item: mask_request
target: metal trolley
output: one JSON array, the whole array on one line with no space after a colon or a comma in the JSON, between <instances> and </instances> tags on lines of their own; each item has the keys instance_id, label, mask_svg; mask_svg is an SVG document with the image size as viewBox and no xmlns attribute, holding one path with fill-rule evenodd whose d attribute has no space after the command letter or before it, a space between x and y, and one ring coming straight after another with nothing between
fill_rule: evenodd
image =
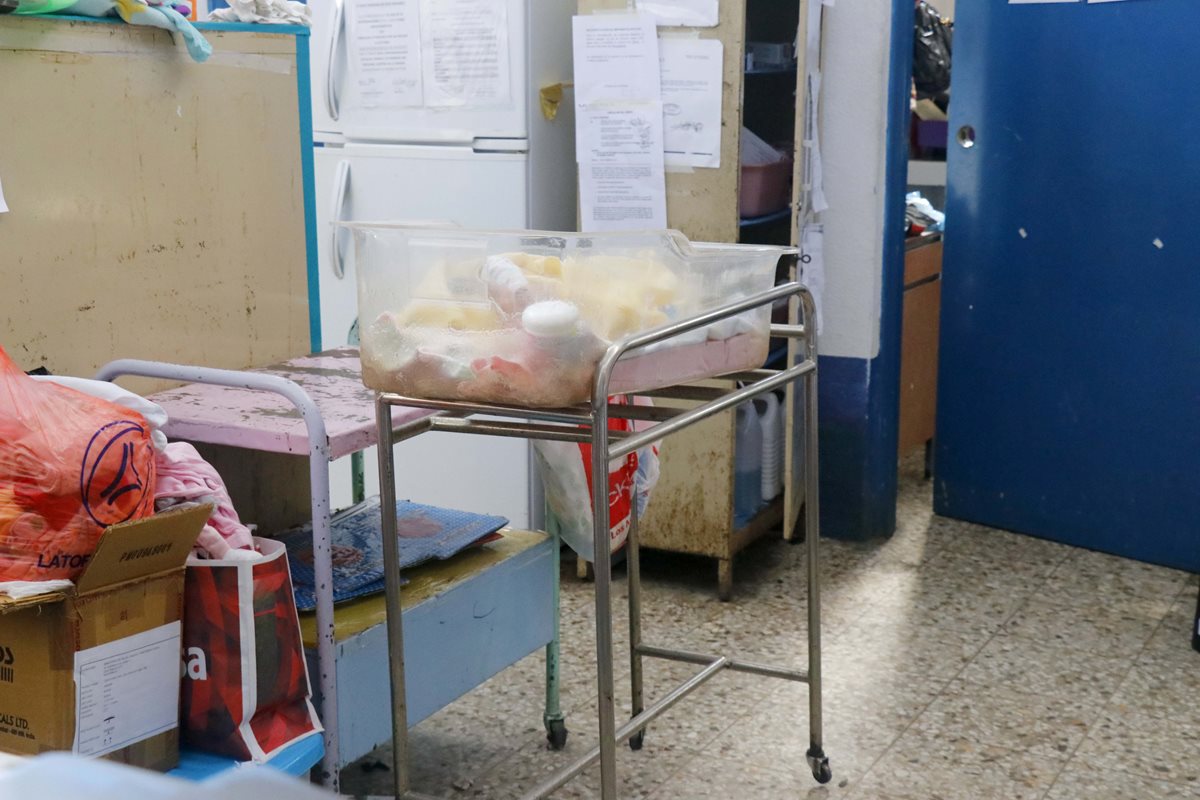
<instances>
[{"instance_id":1,"label":"metal trolley","mask_svg":"<svg viewBox=\"0 0 1200 800\"><path fill-rule=\"evenodd\" d=\"M412 398L390 393L376 393L376 414L379 442L397 442L431 431L590 443L592 460L597 677L600 744L534 788L525 799L546 797L600 759L602 800L617 799L616 748L622 741L639 750L649 722L725 669L809 684L809 747L806 758L818 783L827 783L833 775L822 745L822 696L820 631L819 524L817 472L817 381L815 307L810 291L795 281L739 301L611 344L599 364L593 383L591 402L574 408L548 409ZM786 464L793 464L796 382L803 379L805 526L807 553L808 631L808 670L750 662L733 656L707 654L656 646L642 641L640 619L641 593L636 516L628 536L629 622L631 645L631 719L618 727L615 722L607 464L712 415L730 409L772 390L786 388ZM679 386L645 393L651 396L704 401L691 409L609 404L609 384L615 365L630 352L778 301L788 301L789 325L771 325L772 336L788 338L788 366L781 370L759 369L719 376L744 383L740 389L726 389ZM426 800L410 790L402 619L396 518L385 512L382 522L394 740L393 771L396 798ZM642 661L646 656L703 665L701 670L648 707L643 698ZM383 510L396 507L393 447L378 447ZM409 406L434 410L433 414L393 430L391 406ZM638 432L609 431L609 417L653 421L659 424ZM796 518L793 479L785 481L785 524ZM796 348L801 342L804 347L802 359ZM500 419L475 419L476 414Z\"/></svg>"}]
</instances>

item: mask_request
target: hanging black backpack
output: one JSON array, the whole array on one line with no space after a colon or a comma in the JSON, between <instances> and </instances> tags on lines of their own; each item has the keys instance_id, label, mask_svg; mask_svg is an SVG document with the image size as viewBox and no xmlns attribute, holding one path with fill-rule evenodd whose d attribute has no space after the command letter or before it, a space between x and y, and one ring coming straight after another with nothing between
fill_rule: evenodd
<instances>
[{"instance_id":1,"label":"hanging black backpack","mask_svg":"<svg viewBox=\"0 0 1200 800\"><path fill-rule=\"evenodd\" d=\"M924 0L915 3L914 57L913 66L913 77L918 99L936 98L949 92L951 69L952 23L943 19L938 10Z\"/></svg>"}]
</instances>

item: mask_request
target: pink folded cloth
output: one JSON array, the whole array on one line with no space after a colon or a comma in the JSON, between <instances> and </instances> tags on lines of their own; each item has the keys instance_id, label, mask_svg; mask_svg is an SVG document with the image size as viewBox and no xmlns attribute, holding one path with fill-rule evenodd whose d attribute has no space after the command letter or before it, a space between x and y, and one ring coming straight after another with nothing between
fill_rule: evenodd
<instances>
[{"instance_id":1,"label":"pink folded cloth","mask_svg":"<svg viewBox=\"0 0 1200 800\"><path fill-rule=\"evenodd\" d=\"M208 523L201 532L194 549L201 555L216 559L238 558L233 553L240 550L253 551L253 540L251 531L241 523L222 479L215 469L203 459L192 445L184 442L173 442L157 453L156 466L157 479L155 488L156 508L160 510L185 502L210 502L215 507Z\"/></svg>"}]
</instances>

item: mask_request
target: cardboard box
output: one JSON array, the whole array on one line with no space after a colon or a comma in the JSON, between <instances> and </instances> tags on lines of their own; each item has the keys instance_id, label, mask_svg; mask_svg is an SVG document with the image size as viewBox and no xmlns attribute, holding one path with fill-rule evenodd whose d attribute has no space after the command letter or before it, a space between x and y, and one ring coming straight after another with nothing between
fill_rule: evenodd
<instances>
[{"instance_id":1,"label":"cardboard box","mask_svg":"<svg viewBox=\"0 0 1200 800\"><path fill-rule=\"evenodd\" d=\"M108 528L74 590L18 600L0 597L0 750L21 754L66 750L165 772L178 764L179 683L181 672L180 637L185 562L199 533L210 515L210 505L166 512Z\"/></svg>"}]
</instances>

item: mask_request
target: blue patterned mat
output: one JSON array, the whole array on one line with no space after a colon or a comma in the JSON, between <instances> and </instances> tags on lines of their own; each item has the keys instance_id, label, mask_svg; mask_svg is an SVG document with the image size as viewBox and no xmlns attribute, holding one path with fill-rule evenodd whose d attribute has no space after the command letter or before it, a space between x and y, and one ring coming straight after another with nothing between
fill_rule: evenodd
<instances>
[{"instance_id":1,"label":"blue patterned mat","mask_svg":"<svg viewBox=\"0 0 1200 800\"><path fill-rule=\"evenodd\" d=\"M337 514L332 519L334 603L384 591L380 498L375 496ZM430 560L448 558L508 524L504 517L482 515L401 501L397 505L401 570ZM311 523L276 536L287 547L296 603L300 611L315 609L315 599Z\"/></svg>"}]
</instances>

